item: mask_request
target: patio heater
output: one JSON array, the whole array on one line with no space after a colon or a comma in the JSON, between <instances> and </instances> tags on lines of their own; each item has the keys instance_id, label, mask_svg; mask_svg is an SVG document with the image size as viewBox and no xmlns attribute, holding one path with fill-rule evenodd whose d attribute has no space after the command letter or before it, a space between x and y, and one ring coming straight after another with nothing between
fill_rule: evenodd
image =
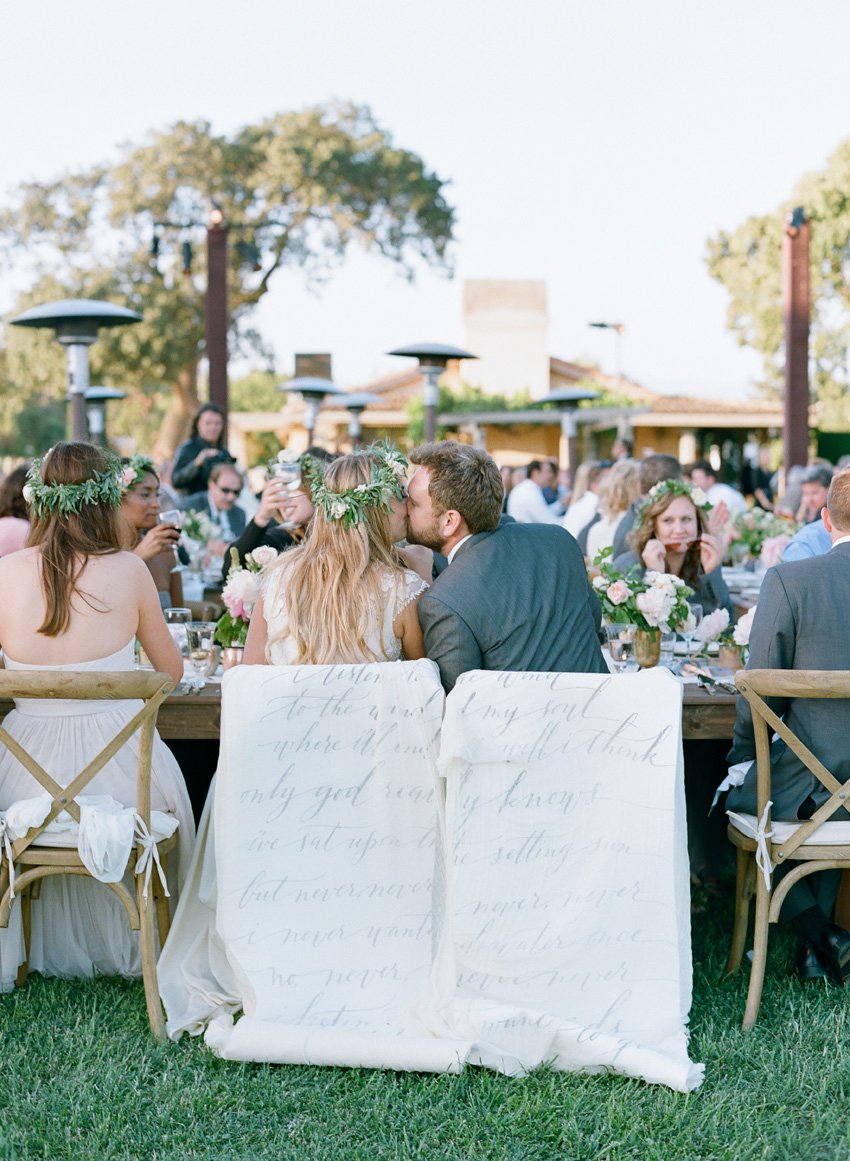
<instances>
[{"instance_id":1,"label":"patio heater","mask_svg":"<svg viewBox=\"0 0 850 1161\"><path fill-rule=\"evenodd\" d=\"M434 441L436 431L436 422L439 397L438 381L449 360L474 359L478 357L455 346L433 343L419 343L391 350L388 354L394 356L418 358L419 369L424 379L423 397L424 401L424 437L426 442Z\"/></svg>"},{"instance_id":2,"label":"patio heater","mask_svg":"<svg viewBox=\"0 0 850 1161\"><path fill-rule=\"evenodd\" d=\"M89 358L88 349L96 340L100 328L122 326L142 321L142 316L128 309L104 301L87 299L66 299L32 308L11 321L13 325L54 329L56 340L66 348L69 392L72 404L71 431L73 440L86 441L88 437L86 394L89 387Z\"/></svg>"},{"instance_id":3,"label":"patio heater","mask_svg":"<svg viewBox=\"0 0 850 1161\"><path fill-rule=\"evenodd\" d=\"M307 448L313 444L314 433L318 415L322 402L326 396L342 396L346 394L342 389L335 386L331 380L323 378L307 376L293 378L279 385L279 390L289 393L297 393L301 395L305 405L305 413L304 422L307 432Z\"/></svg>"},{"instance_id":4,"label":"patio heater","mask_svg":"<svg viewBox=\"0 0 850 1161\"><path fill-rule=\"evenodd\" d=\"M535 407L547 404L554 404L560 412L561 420L561 445L559 457L560 467L567 467L573 473L577 465L577 453L576 440L578 428L576 417L576 410L580 402L600 398L600 393L589 389L581 388L564 388L555 390L533 402Z\"/></svg>"},{"instance_id":5,"label":"patio heater","mask_svg":"<svg viewBox=\"0 0 850 1161\"><path fill-rule=\"evenodd\" d=\"M337 401L348 410L350 417L348 432L352 442L352 448L356 449L362 442L362 433L361 416L364 409L370 405L383 402L382 397L373 393L363 392L361 393L347 393Z\"/></svg>"},{"instance_id":6,"label":"patio heater","mask_svg":"<svg viewBox=\"0 0 850 1161\"><path fill-rule=\"evenodd\" d=\"M126 393L120 390L105 386L91 386L85 391L85 396L88 432L92 443L107 446L106 427L106 405L109 400L120 400L126 397Z\"/></svg>"}]
</instances>

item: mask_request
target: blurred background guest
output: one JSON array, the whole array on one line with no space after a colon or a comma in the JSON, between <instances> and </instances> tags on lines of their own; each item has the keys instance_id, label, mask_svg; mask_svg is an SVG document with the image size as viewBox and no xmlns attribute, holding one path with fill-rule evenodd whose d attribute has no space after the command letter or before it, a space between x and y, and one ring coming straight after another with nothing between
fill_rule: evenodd
<instances>
[{"instance_id":1,"label":"blurred background guest","mask_svg":"<svg viewBox=\"0 0 850 1161\"><path fill-rule=\"evenodd\" d=\"M23 490L30 465L26 463L15 468L5 479L0 487L0 556L5 556L24 547L29 533L30 526L27 506L23 496Z\"/></svg>"},{"instance_id":2,"label":"blurred background guest","mask_svg":"<svg viewBox=\"0 0 850 1161\"><path fill-rule=\"evenodd\" d=\"M237 502L244 486L244 479L239 469L232 463L218 463L210 470L207 491L192 494L183 500L182 507L207 516L220 531L220 535L210 539L206 545L208 552L216 556L223 556L228 544L240 536L246 527L246 514Z\"/></svg>"},{"instance_id":3,"label":"blurred background guest","mask_svg":"<svg viewBox=\"0 0 850 1161\"><path fill-rule=\"evenodd\" d=\"M573 488L562 526L576 537L595 515L598 507L600 489L611 464L607 461L584 461L576 470Z\"/></svg>"},{"instance_id":4,"label":"blurred background guest","mask_svg":"<svg viewBox=\"0 0 850 1161\"><path fill-rule=\"evenodd\" d=\"M224 413L216 403L205 403L198 411L193 420L189 439L179 446L175 455L171 476L171 486L184 495L190 495L206 489L212 469L220 463L232 464L236 460L225 447Z\"/></svg>"},{"instance_id":5,"label":"blurred background guest","mask_svg":"<svg viewBox=\"0 0 850 1161\"><path fill-rule=\"evenodd\" d=\"M512 488L507 501L507 514L518 522L535 523L559 523L564 511L563 501L559 498L556 487L557 477L556 466L549 460L532 460L527 467L527 477ZM546 497L554 495L554 500Z\"/></svg>"},{"instance_id":6,"label":"blurred background guest","mask_svg":"<svg viewBox=\"0 0 850 1161\"><path fill-rule=\"evenodd\" d=\"M640 495L640 466L635 460L621 459L616 461L605 478L599 493L599 507L595 516L580 532L577 538L579 545L587 559L592 562L602 549L612 547L615 534L623 517Z\"/></svg>"}]
</instances>

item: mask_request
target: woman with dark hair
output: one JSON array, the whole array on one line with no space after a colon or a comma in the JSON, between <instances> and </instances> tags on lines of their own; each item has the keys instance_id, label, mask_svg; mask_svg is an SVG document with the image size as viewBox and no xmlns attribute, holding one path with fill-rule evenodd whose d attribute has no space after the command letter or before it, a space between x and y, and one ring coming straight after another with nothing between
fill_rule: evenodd
<instances>
[{"instance_id":1,"label":"woman with dark hair","mask_svg":"<svg viewBox=\"0 0 850 1161\"><path fill-rule=\"evenodd\" d=\"M110 672L125 672L133 668L134 640L138 638L155 668L180 681L183 663L163 619L152 578L141 560L121 548L120 506L122 493L121 466L90 443L59 443L31 468L24 493L33 515L28 547L0 561L0 640L7 669ZM73 875L45 879L31 912L32 931L30 968L47 975L88 977L94 973L140 975L138 936L130 932L120 900L94 881ZM69 703L59 699L22 702L5 718L4 727L64 787L137 712L138 702ZM171 895L186 872L194 834L191 808L179 766L157 735L153 751L151 797L153 808L176 815L179 820L179 860ZM107 795L125 805L135 805L138 735L134 735L91 781L91 795ZM0 811L39 793L39 787L7 749L0 752ZM24 952L19 908L14 908L8 929L0 932L0 990L10 990Z\"/></svg>"},{"instance_id":2,"label":"woman with dark hair","mask_svg":"<svg viewBox=\"0 0 850 1161\"><path fill-rule=\"evenodd\" d=\"M123 488L120 510L123 527L122 546L144 561L153 577L162 607L179 607L183 605L182 573L173 571L176 562L175 551L181 533L176 525L159 523L160 504L159 497L159 480L152 461L145 456L137 455L123 462L122 480Z\"/></svg>"},{"instance_id":3,"label":"woman with dark hair","mask_svg":"<svg viewBox=\"0 0 850 1161\"><path fill-rule=\"evenodd\" d=\"M225 417L223 409L213 402L207 402L200 407L193 419L189 439L179 446L175 455L171 476L171 485L182 494L187 495L206 490L211 470L217 463L234 463L235 459L224 446L225 430Z\"/></svg>"},{"instance_id":4,"label":"woman with dark hair","mask_svg":"<svg viewBox=\"0 0 850 1161\"><path fill-rule=\"evenodd\" d=\"M0 487L0 556L4 556L23 548L26 542L30 527L29 523L27 505L23 495L29 464L22 464L13 470L5 479Z\"/></svg>"}]
</instances>

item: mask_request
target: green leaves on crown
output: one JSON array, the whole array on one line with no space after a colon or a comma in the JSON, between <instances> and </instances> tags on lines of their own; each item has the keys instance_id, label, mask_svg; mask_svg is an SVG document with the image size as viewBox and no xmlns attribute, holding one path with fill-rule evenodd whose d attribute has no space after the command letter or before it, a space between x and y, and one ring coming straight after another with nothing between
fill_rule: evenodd
<instances>
[{"instance_id":1,"label":"green leaves on crown","mask_svg":"<svg viewBox=\"0 0 850 1161\"><path fill-rule=\"evenodd\" d=\"M670 495L674 497L685 496L697 507L708 513L713 506L705 492L688 481L681 479L667 479L661 481L653 486L639 507L638 513L641 518L647 508L666 495Z\"/></svg>"},{"instance_id":2,"label":"green leaves on crown","mask_svg":"<svg viewBox=\"0 0 850 1161\"><path fill-rule=\"evenodd\" d=\"M78 484L46 484L41 475L42 463L51 455L49 450L41 459L35 460L29 470L23 491L24 499L38 518L57 513L62 517L80 513L83 506L90 504L118 508L121 503L123 489L120 463L113 459L106 471L95 473L93 477Z\"/></svg>"},{"instance_id":3,"label":"green leaves on crown","mask_svg":"<svg viewBox=\"0 0 850 1161\"><path fill-rule=\"evenodd\" d=\"M152 459L142 454L136 454L130 458L121 471L122 490L126 492L131 490L138 484L145 474L156 474L156 470Z\"/></svg>"},{"instance_id":4,"label":"green leaves on crown","mask_svg":"<svg viewBox=\"0 0 850 1161\"><path fill-rule=\"evenodd\" d=\"M327 521L342 521L344 529L356 528L366 517L368 508L380 508L389 511L391 499L404 500L404 482L408 465L406 458L395 448L386 443L369 447L366 451L377 459L378 463L372 468L372 481L341 492L332 491L327 488L322 468L318 461L306 455L301 457L302 476L309 485L312 502L316 508L321 510Z\"/></svg>"}]
</instances>

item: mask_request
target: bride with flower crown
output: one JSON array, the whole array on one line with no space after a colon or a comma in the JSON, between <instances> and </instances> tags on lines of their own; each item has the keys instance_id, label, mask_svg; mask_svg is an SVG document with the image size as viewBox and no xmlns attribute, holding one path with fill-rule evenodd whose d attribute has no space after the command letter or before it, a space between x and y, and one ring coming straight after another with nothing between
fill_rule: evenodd
<instances>
[{"instance_id":1,"label":"bride with flower crown","mask_svg":"<svg viewBox=\"0 0 850 1161\"><path fill-rule=\"evenodd\" d=\"M351 664L420 659L426 655L415 603L428 586L421 574L406 565L422 563L396 547L406 532L406 462L401 454L382 447L340 457L325 468L308 460L306 470L315 512L305 544L280 556L264 579L263 592L252 616L244 657L246 664Z\"/></svg>"},{"instance_id":2,"label":"bride with flower crown","mask_svg":"<svg viewBox=\"0 0 850 1161\"><path fill-rule=\"evenodd\" d=\"M155 668L180 681L183 662L164 621L153 580L143 560L122 548L123 529L119 514L123 491L120 466L93 444L65 442L58 444L32 466L24 492L33 519L27 548L0 559L0 638L6 669L117 672L133 670L134 641L137 636ZM82 877L63 875L44 879L31 911L30 969L59 977L88 977L94 974L141 975L137 933L131 932L118 897L98 883ZM3 725L63 787L138 710L138 702L72 702L57 700L19 701ZM192 810L181 772L172 754L156 735L153 752L151 806L179 818L178 859L168 865L172 896L185 874L194 837ZM127 807L136 802L137 734L98 772L90 786L91 795L108 795ZM41 793L41 788L8 750L0 750L0 811ZM13 906L9 927L0 931L0 991L10 989L24 954L20 907Z\"/></svg>"}]
</instances>

